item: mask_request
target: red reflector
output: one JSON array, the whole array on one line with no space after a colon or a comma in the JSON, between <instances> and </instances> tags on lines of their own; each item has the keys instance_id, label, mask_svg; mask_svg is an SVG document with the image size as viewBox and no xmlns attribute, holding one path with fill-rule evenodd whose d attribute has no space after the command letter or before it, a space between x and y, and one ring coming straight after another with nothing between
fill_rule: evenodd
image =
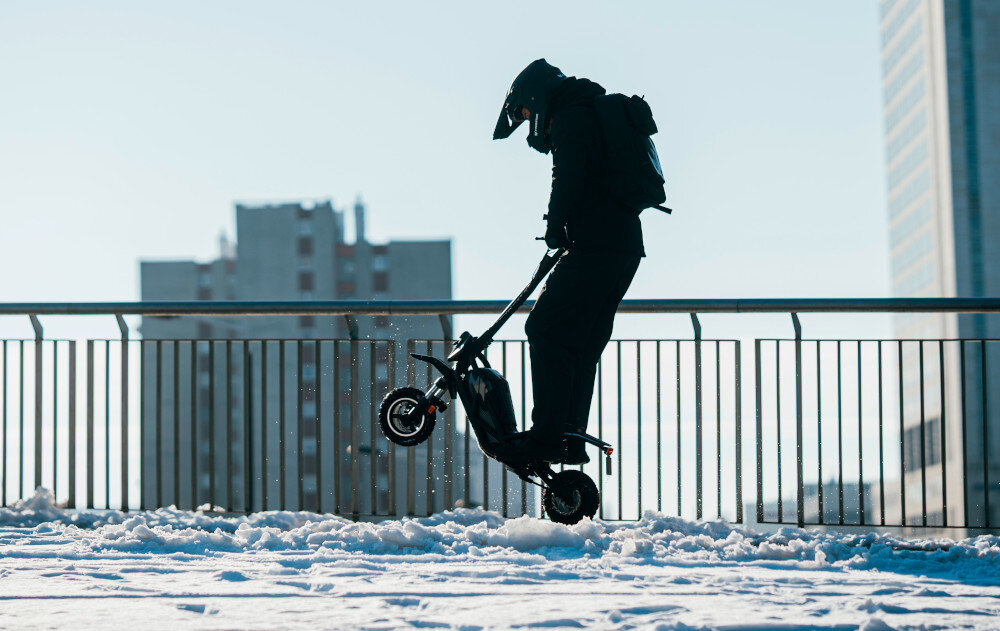
<instances>
[{"instance_id":1,"label":"red reflector","mask_svg":"<svg viewBox=\"0 0 1000 631\"><path fill-rule=\"evenodd\" d=\"M431 405L428 409L428 413L432 413L435 412L436 408L435 406Z\"/></svg>"}]
</instances>

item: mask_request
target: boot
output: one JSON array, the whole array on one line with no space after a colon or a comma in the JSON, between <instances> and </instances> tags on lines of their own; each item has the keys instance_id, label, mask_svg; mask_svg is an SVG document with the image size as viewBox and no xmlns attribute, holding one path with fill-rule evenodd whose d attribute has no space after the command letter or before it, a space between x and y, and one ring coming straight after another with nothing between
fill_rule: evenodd
<instances>
[{"instance_id":1,"label":"boot","mask_svg":"<svg viewBox=\"0 0 1000 631\"><path fill-rule=\"evenodd\" d=\"M583 439L575 438L565 438L565 451L563 457L559 462L568 465L582 465L591 462L586 450L587 443Z\"/></svg>"},{"instance_id":2,"label":"boot","mask_svg":"<svg viewBox=\"0 0 1000 631\"><path fill-rule=\"evenodd\" d=\"M559 462L564 455L564 446L562 442L544 435L532 429L512 435L509 440L510 448L516 451L521 458L532 460L537 460L549 463Z\"/></svg>"}]
</instances>

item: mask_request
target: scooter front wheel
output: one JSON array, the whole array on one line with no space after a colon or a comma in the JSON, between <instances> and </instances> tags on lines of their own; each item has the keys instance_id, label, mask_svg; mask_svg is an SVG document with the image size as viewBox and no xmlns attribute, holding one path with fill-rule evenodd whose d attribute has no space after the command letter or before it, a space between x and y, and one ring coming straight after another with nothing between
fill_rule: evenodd
<instances>
[{"instance_id":1,"label":"scooter front wheel","mask_svg":"<svg viewBox=\"0 0 1000 631\"><path fill-rule=\"evenodd\" d=\"M413 446L424 442L430 435L434 428L436 421L436 416L434 412L426 412L414 418L410 415L420 407L426 407L426 400L422 391L412 387L402 387L393 390L387 394L381 403L378 414L380 429L387 439L400 446Z\"/></svg>"},{"instance_id":2,"label":"scooter front wheel","mask_svg":"<svg viewBox=\"0 0 1000 631\"><path fill-rule=\"evenodd\" d=\"M571 525L579 522L585 517L591 518L596 514L600 501L599 491L593 480L586 474L578 470L569 469L555 474L544 491L542 500L546 513L553 522Z\"/></svg>"}]
</instances>

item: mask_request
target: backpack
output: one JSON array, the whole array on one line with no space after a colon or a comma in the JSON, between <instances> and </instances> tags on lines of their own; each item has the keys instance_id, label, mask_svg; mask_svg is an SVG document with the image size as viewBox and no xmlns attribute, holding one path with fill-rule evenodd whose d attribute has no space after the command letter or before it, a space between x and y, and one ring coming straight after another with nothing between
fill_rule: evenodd
<instances>
[{"instance_id":1,"label":"backpack","mask_svg":"<svg viewBox=\"0 0 1000 631\"><path fill-rule=\"evenodd\" d=\"M643 98L635 95L628 97L622 94L596 96L595 103L596 114L603 134L605 149L604 175L602 179L602 186L609 197L620 202L631 211L637 214L647 208L656 208L669 214L672 210L661 205L666 201L664 186L665 180L655 147L650 137L658 131L649 106Z\"/></svg>"}]
</instances>

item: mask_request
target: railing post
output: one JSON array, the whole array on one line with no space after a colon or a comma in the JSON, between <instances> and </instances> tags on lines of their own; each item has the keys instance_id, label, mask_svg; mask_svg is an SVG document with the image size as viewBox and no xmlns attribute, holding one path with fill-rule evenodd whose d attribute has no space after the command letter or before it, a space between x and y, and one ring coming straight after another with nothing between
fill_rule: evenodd
<instances>
[{"instance_id":1,"label":"railing post","mask_svg":"<svg viewBox=\"0 0 1000 631\"><path fill-rule=\"evenodd\" d=\"M34 451L35 455L34 462L34 489L42 485L42 398L43 374L42 369L43 329L36 315L28 314L35 334L34 349L34 365L35 369L34 390Z\"/></svg>"},{"instance_id":2,"label":"railing post","mask_svg":"<svg viewBox=\"0 0 1000 631\"><path fill-rule=\"evenodd\" d=\"M797 313L792 312L791 316L795 333L795 356L796 410L796 453L797 499L796 503L797 509L797 524L801 529L804 525L804 490L803 467L803 419L802 396L802 336L801 325Z\"/></svg>"},{"instance_id":3,"label":"railing post","mask_svg":"<svg viewBox=\"0 0 1000 631\"><path fill-rule=\"evenodd\" d=\"M360 443L358 422L360 393L358 392L359 384L359 330L356 316L345 315L350 341L350 351L351 371L350 375L351 393L351 427L350 431L351 441L350 449L351 457L351 519L357 521L360 517L360 458L359 453Z\"/></svg>"},{"instance_id":4,"label":"railing post","mask_svg":"<svg viewBox=\"0 0 1000 631\"><path fill-rule=\"evenodd\" d=\"M126 512L129 507L128 478L129 474L128 459L129 446L128 373L128 356L129 328L121 314L114 314L121 334L121 451L121 509ZM179 405L176 398L173 406Z\"/></svg>"},{"instance_id":5,"label":"railing post","mask_svg":"<svg viewBox=\"0 0 1000 631\"><path fill-rule=\"evenodd\" d=\"M702 386L702 331L699 319L696 313L690 314L694 331L695 361L696 426L695 434L696 444L696 519L701 519L703 514L703 464L702 433L703 409Z\"/></svg>"}]
</instances>

